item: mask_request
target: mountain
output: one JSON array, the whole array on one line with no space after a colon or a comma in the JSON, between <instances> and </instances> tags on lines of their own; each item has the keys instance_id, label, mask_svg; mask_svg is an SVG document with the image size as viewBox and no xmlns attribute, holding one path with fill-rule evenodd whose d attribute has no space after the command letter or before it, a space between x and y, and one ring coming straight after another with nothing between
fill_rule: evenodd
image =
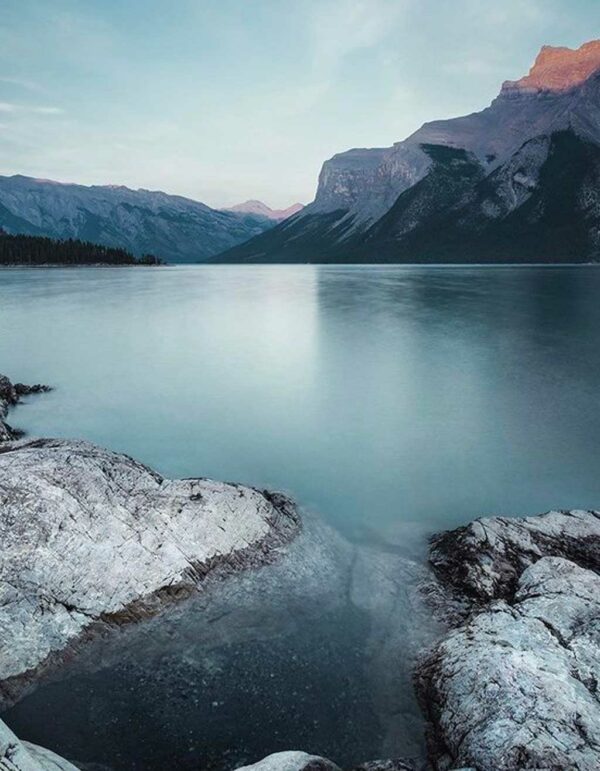
<instances>
[{"instance_id":1,"label":"mountain","mask_svg":"<svg viewBox=\"0 0 600 771\"><path fill-rule=\"evenodd\" d=\"M517 81L507 81L489 107L471 115L428 123L406 139L388 148L356 149L333 156L322 168L315 200L290 220L215 258L224 262L575 262L600 260L600 41L591 41L578 49L543 47L528 75Z\"/></svg>"},{"instance_id":2,"label":"mountain","mask_svg":"<svg viewBox=\"0 0 600 771\"><path fill-rule=\"evenodd\" d=\"M51 237L57 239L78 239L112 247L126 249L138 257L150 252L169 262L199 262L246 240L272 226L272 222L262 217L250 214L219 211L187 198L142 189L134 190L121 186L87 186L42 180L17 175L10 177L0 176L0 227L9 233Z\"/></svg>"},{"instance_id":3,"label":"mountain","mask_svg":"<svg viewBox=\"0 0 600 771\"><path fill-rule=\"evenodd\" d=\"M282 221L292 216L300 211L304 208L303 204L296 203L285 209L280 209L274 210L264 203L257 200L250 200L233 206L225 210L239 213L252 214L276 221Z\"/></svg>"}]
</instances>

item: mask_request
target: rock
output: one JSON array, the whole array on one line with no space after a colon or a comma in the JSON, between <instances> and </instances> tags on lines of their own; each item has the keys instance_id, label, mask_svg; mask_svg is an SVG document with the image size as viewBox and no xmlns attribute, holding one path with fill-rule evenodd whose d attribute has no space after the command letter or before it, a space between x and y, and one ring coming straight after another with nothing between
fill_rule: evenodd
<instances>
[{"instance_id":1,"label":"rock","mask_svg":"<svg viewBox=\"0 0 600 771\"><path fill-rule=\"evenodd\" d=\"M339 767L332 762L319 756L310 755L304 752L296 751L287 751L272 754L255 764L239 768L238 771L340 771ZM394 759L396 760L377 760L367 762L353 768L352 771L414 771L415 767L409 761Z\"/></svg>"},{"instance_id":2,"label":"rock","mask_svg":"<svg viewBox=\"0 0 600 771\"><path fill-rule=\"evenodd\" d=\"M44 393L48 392L52 390L49 386L41 384L28 385L20 383L16 383L14 386L14 389L18 397L26 395Z\"/></svg>"},{"instance_id":3,"label":"rock","mask_svg":"<svg viewBox=\"0 0 600 771\"><path fill-rule=\"evenodd\" d=\"M15 388L9 379L5 375L0 375L0 399L6 408L15 404L18 400L18 396Z\"/></svg>"},{"instance_id":4,"label":"rock","mask_svg":"<svg viewBox=\"0 0 600 771\"><path fill-rule=\"evenodd\" d=\"M444 637L420 663L415 676L417 695L431 726L429 740L430 756L435 770L471 766L481 771L514 771L537 768L585 771L600 768L600 707L597 690L600 674L600 580L599 517L595 511L553 512L521 520L494 518L480 520L434 539L431 558L439 578L452 582L455 591L471 598L471 612L464 623Z\"/></svg>"},{"instance_id":5,"label":"rock","mask_svg":"<svg viewBox=\"0 0 600 771\"><path fill-rule=\"evenodd\" d=\"M19 383L13 385L9 378L0 374L0 442L9 441L20 437L23 433L14 429L6 423L5 418L9 409L17 404L21 396L51 391L51 387L40 384L29 386Z\"/></svg>"},{"instance_id":6,"label":"rock","mask_svg":"<svg viewBox=\"0 0 600 771\"><path fill-rule=\"evenodd\" d=\"M77 767L50 751L27 742L21 742L13 732L0 720L0 768L4 771L78 771Z\"/></svg>"},{"instance_id":7,"label":"rock","mask_svg":"<svg viewBox=\"0 0 600 771\"><path fill-rule=\"evenodd\" d=\"M399 759L391 759L389 760L376 760L367 762L355 767L352 771L415 771L415 766L410 761Z\"/></svg>"},{"instance_id":8,"label":"rock","mask_svg":"<svg viewBox=\"0 0 600 771\"><path fill-rule=\"evenodd\" d=\"M0 538L3 548L0 577L0 693L5 703L14 700L22 688L45 666L68 653L78 639L104 625L121 625L155 614L166 605L190 595L200 587L245 568L264 565L277 557L279 547L293 539L301 528L294 504L285 496L205 479L168 480L134 460L84 442L41 439L6 443L0 446Z\"/></svg>"},{"instance_id":9,"label":"rock","mask_svg":"<svg viewBox=\"0 0 600 771\"><path fill-rule=\"evenodd\" d=\"M595 571L600 571L600 512L574 510L570 511L552 511L540 516L516 519L498 517L478 519L461 528L441 534L433 539L430 554L430 562L441 581L454 587L459 594L481 603L500 598L509 598L513 595L520 573L543 556L562 556Z\"/></svg>"},{"instance_id":10,"label":"rock","mask_svg":"<svg viewBox=\"0 0 600 771\"><path fill-rule=\"evenodd\" d=\"M304 752L298 751L287 751L283 752L275 753L252 765L240 767L237 771L340 771L339 767L330 761L318 756L310 755Z\"/></svg>"}]
</instances>

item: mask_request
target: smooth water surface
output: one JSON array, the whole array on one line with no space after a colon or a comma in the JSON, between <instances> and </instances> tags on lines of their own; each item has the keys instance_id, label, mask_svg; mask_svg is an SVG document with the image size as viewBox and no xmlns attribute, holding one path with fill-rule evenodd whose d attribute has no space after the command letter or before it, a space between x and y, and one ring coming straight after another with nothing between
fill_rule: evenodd
<instances>
[{"instance_id":1,"label":"smooth water surface","mask_svg":"<svg viewBox=\"0 0 600 771\"><path fill-rule=\"evenodd\" d=\"M0 371L25 382L47 382L57 387L52 394L31 400L12 417L14 423L37 435L83 437L128 453L173 476L208 476L283 489L349 534L362 527L380 530L411 521L433 531L488 513L533 514L551 507L594 507L600 502L598 451L600 444L600 269L593 267L336 267L307 265L89 269L3 270L0 274Z\"/></svg>"},{"instance_id":2,"label":"smooth water surface","mask_svg":"<svg viewBox=\"0 0 600 771\"><path fill-rule=\"evenodd\" d=\"M484 514L532 514L549 509L600 506L600 269L595 267L198 266L160 268L0 270L0 371L19 381L51 383L56 391L30 399L11 416L12 423L34 434L85 438L134 456L169 476L209 476L284 490L368 553L376 570L392 570L401 595L412 574L397 555L423 557L425 535ZM422 730L410 688L410 667L402 640L418 639L414 594L401 597L391 613L378 611L378 581L373 578L374 612L367 599L319 612L301 586L292 611L279 584L255 611L253 631L242 640L243 600L238 599L229 643L211 650L205 643L207 613L191 604L177 612L174 623L159 620L114 642L106 660L41 687L5 716L20 734L80 760L103 762L115 769L227 769L275 750L297 748L326 754L347 765L387 752L419 751ZM393 639L380 632L387 615L394 626ZM261 576L257 577L253 596L261 595ZM394 675L404 684L387 688Z\"/></svg>"}]
</instances>

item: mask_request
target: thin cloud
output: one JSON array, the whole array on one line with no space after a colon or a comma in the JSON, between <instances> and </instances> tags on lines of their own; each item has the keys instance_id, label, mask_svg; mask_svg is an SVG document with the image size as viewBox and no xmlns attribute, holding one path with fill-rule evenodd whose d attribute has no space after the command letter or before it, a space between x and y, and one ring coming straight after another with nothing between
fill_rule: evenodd
<instances>
[{"instance_id":1,"label":"thin cloud","mask_svg":"<svg viewBox=\"0 0 600 771\"><path fill-rule=\"evenodd\" d=\"M56 106L36 105L23 105L7 102L0 102L0 113L11 114L21 114L54 115L64 114L65 111L61 108Z\"/></svg>"},{"instance_id":2,"label":"thin cloud","mask_svg":"<svg viewBox=\"0 0 600 771\"><path fill-rule=\"evenodd\" d=\"M37 106L29 108L32 112L39 114L46 115L55 115L64 114L65 111L61 108L53 106Z\"/></svg>"},{"instance_id":3,"label":"thin cloud","mask_svg":"<svg viewBox=\"0 0 600 771\"><path fill-rule=\"evenodd\" d=\"M39 84L33 81L16 77L0 76L0 83L5 83L5 84L14 86L31 91L41 92L43 89Z\"/></svg>"}]
</instances>

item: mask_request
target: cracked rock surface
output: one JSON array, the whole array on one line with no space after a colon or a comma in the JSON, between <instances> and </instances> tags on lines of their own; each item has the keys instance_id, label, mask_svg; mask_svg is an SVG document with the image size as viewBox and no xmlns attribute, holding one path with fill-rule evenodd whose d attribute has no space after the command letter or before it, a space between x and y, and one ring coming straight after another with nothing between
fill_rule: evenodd
<instances>
[{"instance_id":1,"label":"cracked rock surface","mask_svg":"<svg viewBox=\"0 0 600 771\"><path fill-rule=\"evenodd\" d=\"M435 770L469 765L481 771L515 771L523 769L590 771L600 768L600 705L597 693L600 674L600 556L599 548L600 520L596 512L554 512L521 520L494 518L480 520L434 539L431 559L439 575L451 582L456 591L471 599L471 612L460 626L449 633L420 663L415 677L419 700L430 722L430 754Z\"/></svg>"},{"instance_id":2,"label":"cracked rock surface","mask_svg":"<svg viewBox=\"0 0 600 771\"><path fill-rule=\"evenodd\" d=\"M26 678L34 679L37 669L55 655L64 653L84 633L101 624L119 625L155 614L163 605L185 597L208 582L247 567L263 565L276 557L278 547L294 538L301 526L293 503L283 495L263 493L251 488L204 479L169 480L128 457L79 441L39 439L3 443L0 447L0 540L3 552L0 573L0 693L5 703L13 701Z\"/></svg>"}]
</instances>

